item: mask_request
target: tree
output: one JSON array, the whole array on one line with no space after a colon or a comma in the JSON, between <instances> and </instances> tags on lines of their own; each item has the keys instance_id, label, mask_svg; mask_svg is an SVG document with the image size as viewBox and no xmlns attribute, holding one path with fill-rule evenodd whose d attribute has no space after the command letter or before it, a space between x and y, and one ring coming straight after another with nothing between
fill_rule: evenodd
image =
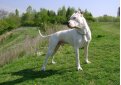
<instances>
[{"instance_id":1,"label":"tree","mask_svg":"<svg viewBox=\"0 0 121 85\"><path fill-rule=\"evenodd\" d=\"M56 16L56 13L52 10L48 10L48 16L53 17L51 16Z\"/></svg>"},{"instance_id":2,"label":"tree","mask_svg":"<svg viewBox=\"0 0 121 85\"><path fill-rule=\"evenodd\" d=\"M84 17L85 17L87 21L95 21L95 20L92 15L91 12L90 12L86 9L84 12Z\"/></svg>"},{"instance_id":3,"label":"tree","mask_svg":"<svg viewBox=\"0 0 121 85\"><path fill-rule=\"evenodd\" d=\"M44 23L48 23L49 16L48 15L48 10L47 10L43 8L41 8L39 13L40 21L40 22Z\"/></svg>"},{"instance_id":4,"label":"tree","mask_svg":"<svg viewBox=\"0 0 121 85\"><path fill-rule=\"evenodd\" d=\"M48 10L48 17L49 17L48 21L53 24L57 23L56 18L56 13L54 11L50 10Z\"/></svg>"},{"instance_id":5,"label":"tree","mask_svg":"<svg viewBox=\"0 0 121 85\"><path fill-rule=\"evenodd\" d=\"M67 21L68 19L69 21L69 19L74 12L76 10L74 8L68 7L66 14Z\"/></svg>"},{"instance_id":6,"label":"tree","mask_svg":"<svg viewBox=\"0 0 121 85\"><path fill-rule=\"evenodd\" d=\"M27 10L26 8L26 13L27 13L31 14L32 12L32 7L30 6L28 6Z\"/></svg>"},{"instance_id":7,"label":"tree","mask_svg":"<svg viewBox=\"0 0 121 85\"><path fill-rule=\"evenodd\" d=\"M17 8L15 11L15 15L19 17L19 12Z\"/></svg>"},{"instance_id":8,"label":"tree","mask_svg":"<svg viewBox=\"0 0 121 85\"><path fill-rule=\"evenodd\" d=\"M22 25L27 26L32 26L36 23L34 23L35 13L34 14L35 10L33 10L31 6L28 6L27 10L26 8L26 13L23 13L21 20Z\"/></svg>"},{"instance_id":9,"label":"tree","mask_svg":"<svg viewBox=\"0 0 121 85\"><path fill-rule=\"evenodd\" d=\"M58 13L57 15L60 16L64 16L65 18L66 14L66 9L64 5L62 8L59 8Z\"/></svg>"},{"instance_id":10,"label":"tree","mask_svg":"<svg viewBox=\"0 0 121 85\"><path fill-rule=\"evenodd\" d=\"M20 17L18 16L19 14L15 9L15 13L11 13L13 12L9 13L9 15L8 16L2 19L0 19L0 34L5 33L3 32L9 31L13 29L15 29L21 25L20 21Z\"/></svg>"},{"instance_id":11,"label":"tree","mask_svg":"<svg viewBox=\"0 0 121 85\"><path fill-rule=\"evenodd\" d=\"M66 15L66 9L64 5L61 9L60 7L57 14L57 18L59 22L59 23L63 24L67 21L66 18L67 20Z\"/></svg>"}]
</instances>

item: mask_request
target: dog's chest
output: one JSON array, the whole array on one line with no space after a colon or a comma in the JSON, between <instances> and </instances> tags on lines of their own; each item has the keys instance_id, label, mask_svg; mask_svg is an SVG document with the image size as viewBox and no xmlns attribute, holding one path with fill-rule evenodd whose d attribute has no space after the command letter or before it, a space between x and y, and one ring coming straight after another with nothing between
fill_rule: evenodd
<instances>
[{"instance_id":1,"label":"dog's chest","mask_svg":"<svg viewBox=\"0 0 121 85\"><path fill-rule=\"evenodd\" d=\"M86 44L87 46L87 42L89 41L87 41L82 37L79 39L78 39L74 42L76 46L81 48L85 46Z\"/></svg>"}]
</instances>

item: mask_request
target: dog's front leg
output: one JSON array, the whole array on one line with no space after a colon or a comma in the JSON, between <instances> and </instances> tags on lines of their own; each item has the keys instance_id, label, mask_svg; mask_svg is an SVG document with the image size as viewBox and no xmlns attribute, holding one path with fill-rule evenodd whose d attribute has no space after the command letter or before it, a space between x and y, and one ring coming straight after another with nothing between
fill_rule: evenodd
<instances>
[{"instance_id":1,"label":"dog's front leg","mask_svg":"<svg viewBox=\"0 0 121 85\"><path fill-rule=\"evenodd\" d=\"M85 61L87 64L91 63L88 59L88 43L84 48Z\"/></svg>"},{"instance_id":2,"label":"dog's front leg","mask_svg":"<svg viewBox=\"0 0 121 85\"><path fill-rule=\"evenodd\" d=\"M79 52L79 48L77 48L75 49L76 55L76 60L77 70L83 70L80 65Z\"/></svg>"}]
</instances>

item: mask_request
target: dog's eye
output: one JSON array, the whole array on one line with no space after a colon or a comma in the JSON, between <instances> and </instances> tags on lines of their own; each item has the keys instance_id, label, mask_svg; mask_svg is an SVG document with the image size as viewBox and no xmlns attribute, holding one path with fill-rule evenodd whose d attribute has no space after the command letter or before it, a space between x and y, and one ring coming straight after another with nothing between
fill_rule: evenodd
<instances>
[{"instance_id":1,"label":"dog's eye","mask_svg":"<svg viewBox=\"0 0 121 85\"><path fill-rule=\"evenodd\" d=\"M76 18L77 17L73 17L74 21Z\"/></svg>"}]
</instances>

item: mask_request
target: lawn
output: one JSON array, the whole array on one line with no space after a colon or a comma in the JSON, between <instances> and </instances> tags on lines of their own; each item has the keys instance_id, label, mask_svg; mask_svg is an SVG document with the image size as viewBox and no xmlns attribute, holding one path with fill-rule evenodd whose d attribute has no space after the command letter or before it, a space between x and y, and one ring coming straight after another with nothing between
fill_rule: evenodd
<instances>
[{"instance_id":1,"label":"lawn","mask_svg":"<svg viewBox=\"0 0 121 85\"><path fill-rule=\"evenodd\" d=\"M50 58L48 63L46 72L42 72L40 71L43 61L45 57L46 48L44 48L44 52L40 45L39 50L40 48L40 52L45 53L40 56L34 55L36 54L23 55L19 58L14 59L14 60L7 64L1 67L0 68L0 85L119 85L120 83L120 23L115 23L111 22L107 23L98 23L94 22L89 24L90 27L92 32L92 40L90 44L89 51L89 60L93 63L89 64L85 64L84 59L84 54L83 49L80 49L80 58L83 71L78 71L76 70L75 61L75 54L73 49L71 46L67 45L62 46L58 51L55 56L55 61L57 62L55 65L51 64L51 58ZM9 43L5 44L6 42L2 44L6 48ZM47 44L45 45L41 45L43 46L47 46ZM35 31L37 31L36 28Z\"/></svg>"}]
</instances>

